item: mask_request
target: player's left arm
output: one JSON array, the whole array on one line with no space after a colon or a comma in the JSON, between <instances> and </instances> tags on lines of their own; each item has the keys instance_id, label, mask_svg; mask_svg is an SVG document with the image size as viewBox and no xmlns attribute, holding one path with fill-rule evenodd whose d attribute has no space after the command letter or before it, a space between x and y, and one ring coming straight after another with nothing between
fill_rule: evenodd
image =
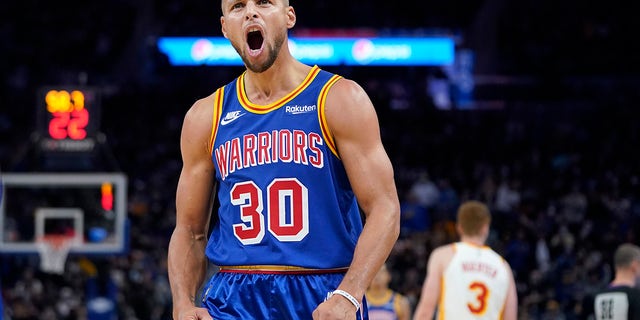
<instances>
[{"instance_id":1,"label":"player's left arm","mask_svg":"<svg viewBox=\"0 0 640 320\"><path fill-rule=\"evenodd\" d=\"M514 278L512 270L507 262L505 260L505 265L506 265L509 277L509 285L506 299L504 312L503 319L506 320L517 320L518 305L518 301L516 287Z\"/></svg>"},{"instance_id":2,"label":"player's left arm","mask_svg":"<svg viewBox=\"0 0 640 320\"><path fill-rule=\"evenodd\" d=\"M437 248L431 253L427 263L427 267L425 279L422 288L420 298L416 307L413 317L414 320L419 320L432 319L436 311L438 302L441 298L442 289L442 279L445 268L445 263L448 264L453 253L452 245L446 245Z\"/></svg>"},{"instance_id":3,"label":"player's left arm","mask_svg":"<svg viewBox=\"0 0 640 320\"><path fill-rule=\"evenodd\" d=\"M330 130L334 137L339 155L344 165L357 200L366 217L364 228L358 240L350 267L338 289L345 290L361 302L367 288L375 275L387 258L399 235L400 206L395 185L392 165L381 141L378 119L373 105L363 88L352 80L340 79L332 88L327 97L325 112ZM345 298L335 295L317 308L320 313L329 312L335 315L341 312L345 314L335 317L328 316L326 319L350 319L355 317L354 306ZM325 319L314 312L314 319Z\"/></svg>"}]
</instances>

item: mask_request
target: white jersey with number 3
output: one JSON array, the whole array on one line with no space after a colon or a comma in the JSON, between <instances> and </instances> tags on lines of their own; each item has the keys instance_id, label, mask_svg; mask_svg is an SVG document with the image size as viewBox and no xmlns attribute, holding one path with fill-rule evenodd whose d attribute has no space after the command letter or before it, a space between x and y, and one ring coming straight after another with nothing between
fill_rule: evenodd
<instances>
[{"instance_id":1,"label":"white jersey with number 3","mask_svg":"<svg viewBox=\"0 0 640 320\"><path fill-rule=\"evenodd\" d=\"M502 257L487 246L479 246L462 242L452 244L455 252L443 274L441 295L438 308L438 319L456 320L463 319L502 319L511 276Z\"/></svg>"}]
</instances>

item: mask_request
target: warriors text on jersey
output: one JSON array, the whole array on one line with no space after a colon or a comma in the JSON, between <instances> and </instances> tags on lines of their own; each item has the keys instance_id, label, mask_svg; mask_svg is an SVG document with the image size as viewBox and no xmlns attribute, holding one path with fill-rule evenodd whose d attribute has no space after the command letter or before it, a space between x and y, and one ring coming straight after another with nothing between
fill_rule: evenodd
<instances>
[{"instance_id":1,"label":"warriors text on jersey","mask_svg":"<svg viewBox=\"0 0 640 320\"><path fill-rule=\"evenodd\" d=\"M438 307L438 319L501 319L503 314L511 276L502 257L488 247L484 246L480 247L469 243L460 242L453 244L455 252L443 275L441 295Z\"/></svg>"},{"instance_id":2,"label":"warriors text on jersey","mask_svg":"<svg viewBox=\"0 0 640 320\"><path fill-rule=\"evenodd\" d=\"M343 268L350 264L357 239L362 229L359 209L325 118L325 102L329 89L340 77L319 69L315 65L301 84L288 95L270 105L257 105L248 100L244 86L244 74L216 92L210 148L218 182L219 223L214 225L206 250L207 257L214 263L221 266L252 265L283 265L319 269Z\"/></svg>"}]
</instances>

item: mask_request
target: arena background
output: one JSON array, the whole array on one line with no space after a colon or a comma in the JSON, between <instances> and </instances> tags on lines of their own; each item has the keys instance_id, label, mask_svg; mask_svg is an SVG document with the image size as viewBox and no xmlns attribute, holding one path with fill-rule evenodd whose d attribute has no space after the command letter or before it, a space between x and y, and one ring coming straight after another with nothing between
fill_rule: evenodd
<instances>
[{"instance_id":1,"label":"arena background","mask_svg":"<svg viewBox=\"0 0 640 320\"><path fill-rule=\"evenodd\" d=\"M532 0L414 1L291 1L299 17L293 34L416 36L446 35L456 39L456 50L473 53L472 90L461 93L459 81L442 67L387 67L333 66L325 68L360 82L370 95L380 116L383 140L394 165L403 214L402 234L389 259L393 288L417 302L425 272L426 259L434 247L456 239L450 222L460 201L471 198L487 201L495 216L490 244L509 261L516 275L521 319L587 319L591 294L612 279L611 254L620 242L638 242L640 213L639 138L640 57L637 53L637 3ZM139 0L61 1L11 0L0 3L0 167L3 173L49 171L35 145L37 97L42 86L90 86L99 89L101 97L100 131L106 146L95 160L74 170L124 172L128 178L129 247L123 254L110 256L70 256L63 276L40 272L37 256L1 255L0 273L5 319L83 319L96 310L87 309L89 298L105 297L114 304L112 316L121 319L170 319L171 301L166 272L166 250L175 215L174 194L180 168L179 135L184 114L195 100L205 96L240 73L242 67L173 67L155 45L161 36L220 36L218 1Z\"/></svg>"}]
</instances>

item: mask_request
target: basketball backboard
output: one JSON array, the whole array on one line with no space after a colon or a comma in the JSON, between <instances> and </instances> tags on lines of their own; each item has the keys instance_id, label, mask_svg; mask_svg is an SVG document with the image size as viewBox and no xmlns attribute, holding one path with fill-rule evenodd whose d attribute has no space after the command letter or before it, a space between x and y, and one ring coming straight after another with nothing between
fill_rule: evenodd
<instances>
[{"instance_id":1,"label":"basketball backboard","mask_svg":"<svg viewBox=\"0 0 640 320\"><path fill-rule=\"evenodd\" d=\"M0 204L0 253L28 253L38 254L38 241L49 235L65 235L74 239L75 243L70 250L70 254L110 254L121 253L126 250L128 237L126 227L127 197L127 177L120 173L3 173L1 177L3 186L2 197Z\"/></svg>"}]
</instances>

